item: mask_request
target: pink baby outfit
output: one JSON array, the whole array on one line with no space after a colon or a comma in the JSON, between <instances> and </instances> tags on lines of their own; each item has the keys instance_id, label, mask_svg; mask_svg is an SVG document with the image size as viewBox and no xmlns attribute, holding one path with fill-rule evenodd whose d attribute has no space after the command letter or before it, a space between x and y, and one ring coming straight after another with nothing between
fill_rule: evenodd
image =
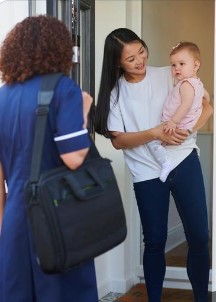
<instances>
[{"instance_id":1,"label":"pink baby outfit","mask_svg":"<svg viewBox=\"0 0 216 302\"><path fill-rule=\"evenodd\" d=\"M183 129L191 129L196 123L201 114L202 110L202 99L204 94L204 90L203 85L199 78L190 78L179 81L172 91L169 94L163 110L162 121L169 121L175 113L177 109L180 105L181 104L180 91L180 87L183 82L187 81L191 84L194 89L195 93L194 100L192 105L191 108L187 114L177 126L178 128Z\"/></svg>"}]
</instances>

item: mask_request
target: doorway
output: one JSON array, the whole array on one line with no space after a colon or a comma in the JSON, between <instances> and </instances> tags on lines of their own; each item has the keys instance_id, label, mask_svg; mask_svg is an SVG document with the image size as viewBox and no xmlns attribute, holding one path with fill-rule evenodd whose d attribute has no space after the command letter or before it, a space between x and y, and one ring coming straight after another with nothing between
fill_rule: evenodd
<instances>
[{"instance_id":1,"label":"doorway","mask_svg":"<svg viewBox=\"0 0 216 302\"><path fill-rule=\"evenodd\" d=\"M149 47L150 56L149 57L149 65L158 66L162 66L169 65L169 55L172 47L181 41L190 41L195 43L199 46L201 54L201 66L199 75L210 95L212 104L214 95L214 6L214 1L192 1L194 0L182 1L156 0L154 1L146 0L142 2L142 37ZM187 254L185 241L185 237L182 225L174 203L171 197L169 218L167 248L166 249L167 253L172 253L176 265L167 267L167 280L173 278L182 282L187 279L186 269L182 262L186 261L179 253ZM213 188L213 117L199 130L197 142L200 149L200 158L204 179L206 194L208 211L210 240L212 240L212 210ZM141 242L141 254L144 248ZM183 284L184 288L189 285ZM168 280L166 284L171 284Z\"/></svg>"}]
</instances>

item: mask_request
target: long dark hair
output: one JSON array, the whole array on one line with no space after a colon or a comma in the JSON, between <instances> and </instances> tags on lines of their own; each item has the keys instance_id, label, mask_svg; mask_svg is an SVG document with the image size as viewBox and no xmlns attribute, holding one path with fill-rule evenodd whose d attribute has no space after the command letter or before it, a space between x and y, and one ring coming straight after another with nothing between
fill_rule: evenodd
<instances>
[{"instance_id":1,"label":"long dark hair","mask_svg":"<svg viewBox=\"0 0 216 302\"><path fill-rule=\"evenodd\" d=\"M123 75L124 71L120 66L119 68L121 56L124 45L130 43L134 41L139 41L144 47L148 53L148 48L144 41L139 38L132 30L125 28L118 28L113 31L106 37L105 41L103 59L101 78L100 86L98 96L97 104L95 114L95 131L100 134L110 139L110 134L107 127L107 121L110 108L110 97L112 89L116 86L117 92L117 97L116 102L118 101L119 93L119 86L118 82L119 78Z\"/></svg>"}]
</instances>

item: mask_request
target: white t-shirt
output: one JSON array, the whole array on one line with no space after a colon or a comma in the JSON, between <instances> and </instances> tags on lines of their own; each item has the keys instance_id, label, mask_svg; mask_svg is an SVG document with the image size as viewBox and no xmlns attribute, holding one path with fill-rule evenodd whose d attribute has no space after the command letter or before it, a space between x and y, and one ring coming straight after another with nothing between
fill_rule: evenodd
<instances>
[{"instance_id":1,"label":"white t-shirt","mask_svg":"<svg viewBox=\"0 0 216 302\"><path fill-rule=\"evenodd\" d=\"M110 110L108 118L108 127L109 131L128 132L134 132L146 130L154 127L161 123L163 107L169 92L173 88L173 84L170 67L152 67L148 66L146 70L146 75L144 79L137 83L129 83L122 76L119 80L119 98L117 103L117 94L115 87L111 93ZM159 177L161 168L157 162L156 162L145 144L132 149L125 149L123 150L126 162L131 173L133 182L139 182ZM166 146L170 156L175 163L176 166L189 155L193 148L198 148L196 144L196 135L193 135L186 140L181 146Z\"/></svg>"}]
</instances>

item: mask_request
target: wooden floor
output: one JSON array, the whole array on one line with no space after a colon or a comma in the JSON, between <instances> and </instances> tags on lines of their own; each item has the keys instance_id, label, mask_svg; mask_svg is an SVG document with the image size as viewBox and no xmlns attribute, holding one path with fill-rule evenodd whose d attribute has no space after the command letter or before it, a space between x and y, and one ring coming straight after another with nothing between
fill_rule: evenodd
<instances>
[{"instance_id":1,"label":"wooden floor","mask_svg":"<svg viewBox=\"0 0 216 302\"><path fill-rule=\"evenodd\" d=\"M181 267L185 267L186 265L187 250L188 250L186 241L184 243L180 245L166 254L166 262L167 266ZM175 289L171 289L163 288L162 302L194 302L193 294L191 290ZM124 295L119 297L115 300L113 301L122 302L147 302L148 298L147 297L146 289L144 284L136 284L130 291ZM212 299L211 293L209 293L209 297L208 301L211 302L215 302ZM211 248L211 244L209 244L210 248L210 260L212 255Z\"/></svg>"},{"instance_id":2,"label":"wooden floor","mask_svg":"<svg viewBox=\"0 0 216 302\"><path fill-rule=\"evenodd\" d=\"M166 254L166 262L167 266L182 267L186 267L186 260L188 247L187 249L187 243L185 242L183 243L174 249L170 251ZM212 258L212 255L211 242L209 243L210 257L210 262Z\"/></svg>"},{"instance_id":3,"label":"wooden floor","mask_svg":"<svg viewBox=\"0 0 216 302\"><path fill-rule=\"evenodd\" d=\"M191 290L170 289L165 289L164 287L163 291L162 298L161 302L194 302L193 294ZM129 292L113 301L120 302L147 302L148 300L145 285L143 284L136 284ZM208 301L210 302L214 302L212 300L210 292Z\"/></svg>"}]
</instances>

